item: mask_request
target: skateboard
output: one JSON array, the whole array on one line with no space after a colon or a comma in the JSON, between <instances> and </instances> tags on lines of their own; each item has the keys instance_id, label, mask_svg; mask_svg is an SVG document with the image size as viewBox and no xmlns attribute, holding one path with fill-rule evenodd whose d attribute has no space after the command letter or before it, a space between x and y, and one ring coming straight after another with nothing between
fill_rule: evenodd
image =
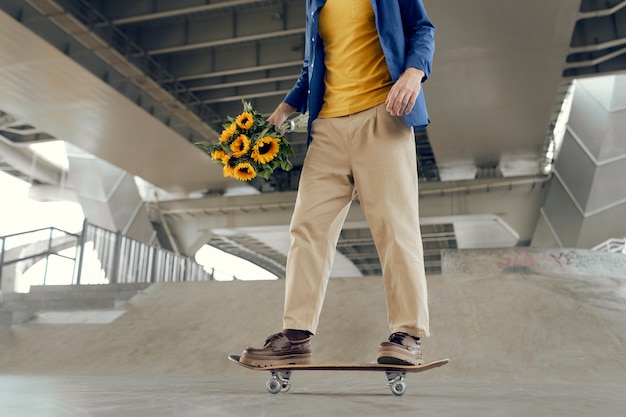
<instances>
[{"instance_id":1,"label":"skateboard","mask_svg":"<svg viewBox=\"0 0 626 417\"><path fill-rule=\"evenodd\" d=\"M291 384L291 375L293 371L311 371L315 370L320 371L384 371L387 377L388 383L392 393L397 396L402 396L406 390L406 383L403 381L407 373L412 373L421 372L443 366L449 363L449 359L444 359L431 362L420 365L401 365L368 363L358 364L350 363L316 364L294 365L281 365L266 367L256 367L244 364L239 361L240 355L231 355L227 358L233 362L248 369L259 371L268 371L272 374L266 385L267 390L273 394L283 393L289 391Z\"/></svg>"}]
</instances>

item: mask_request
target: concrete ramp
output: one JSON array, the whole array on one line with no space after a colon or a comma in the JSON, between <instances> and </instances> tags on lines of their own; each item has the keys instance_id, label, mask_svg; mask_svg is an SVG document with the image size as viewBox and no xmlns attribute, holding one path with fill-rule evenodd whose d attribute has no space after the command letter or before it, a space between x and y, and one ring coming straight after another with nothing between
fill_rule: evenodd
<instances>
[{"instance_id":1,"label":"concrete ramp","mask_svg":"<svg viewBox=\"0 0 626 417\"><path fill-rule=\"evenodd\" d=\"M532 384L626 384L626 279L569 275L501 274L482 275L460 274L429 277L432 337L424 342L425 356L431 360L449 357L452 363L443 368L425 373L421 379L431 382L513 383ZM127 313L108 324L21 324L0 337L0 373L82 375L160 375L196 377L242 372L226 360L227 354L238 354L246 345L260 345L269 334L280 329L284 281L259 282L210 282L158 284L132 299ZM318 362L368 362L374 360L378 344L388 335L382 280L377 277L331 279L319 331L313 340L314 360Z\"/></svg>"}]
</instances>

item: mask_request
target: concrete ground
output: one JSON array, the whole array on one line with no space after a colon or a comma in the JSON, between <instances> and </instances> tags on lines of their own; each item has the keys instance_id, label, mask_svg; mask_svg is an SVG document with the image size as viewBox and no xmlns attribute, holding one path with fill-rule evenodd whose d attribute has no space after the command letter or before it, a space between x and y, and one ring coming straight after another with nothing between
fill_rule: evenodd
<instances>
[{"instance_id":1,"label":"concrete ground","mask_svg":"<svg viewBox=\"0 0 626 417\"><path fill-rule=\"evenodd\" d=\"M76 324L41 320L17 326L0 337L0 416L20 417L217 416L280 415L284 416L351 415L525 416L623 416L626 409L626 280L618 277L492 273L488 275L458 274L429 277L432 336L424 342L426 360L450 357L451 363L441 368L407 376L407 393L401 397L392 396L383 373L294 372L290 392L272 395L264 388L270 372L249 371L227 361L227 354L239 354L246 345L261 345L266 336L280 328L284 282L211 282L155 285L133 299L127 312L114 320ZM315 362L373 362L378 344L388 335L385 304L380 277L334 279L330 282L320 328L313 341Z\"/></svg>"},{"instance_id":2,"label":"concrete ground","mask_svg":"<svg viewBox=\"0 0 626 417\"><path fill-rule=\"evenodd\" d=\"M124 417L148 417L267 416L278 415L288 417L315 416L507 416L533 417L540 416L623 416L626 409L625 385L609 384L535 384L431 383L410 377L407 392L403 397L394 397L384 385L384 379L381 375L355 376L310 374L298 376L290 393L273 395L266 392L264 386L266 376L258 374L242 375L194 377L88 376L0 376L0 402L3 416Z\"/></svg>"}]
</instances>

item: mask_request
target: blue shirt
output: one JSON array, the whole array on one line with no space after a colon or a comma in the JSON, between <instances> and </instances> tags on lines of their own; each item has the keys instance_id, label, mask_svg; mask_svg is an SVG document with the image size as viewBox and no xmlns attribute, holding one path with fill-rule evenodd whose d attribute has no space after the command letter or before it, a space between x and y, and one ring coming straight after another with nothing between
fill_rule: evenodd
<instances>
[{"instance_id":1,"label":"blue shirt","mask_svg":"<svg viewBox=\"0 0 626 417\"><path fill-rule=\"evenodd\" d=\"M376 24L380 42L392 80L394 83L407 68L414 67L422 70L425 74L424 81L430 76L434 50L434 26L428 17L422 0L370 0L374 11ZM301 112L309 111L309 143L311 123L317 118L322 107L325 87L324 82L325 65L323 41L318 32L319 13L326 0L307 0L306 13L305 55L300 75L293 88L283 100ZM430 123L422 90L421 89L411 114L404 115L406 125L421 129Z\"/></svg>"}]
</instances>

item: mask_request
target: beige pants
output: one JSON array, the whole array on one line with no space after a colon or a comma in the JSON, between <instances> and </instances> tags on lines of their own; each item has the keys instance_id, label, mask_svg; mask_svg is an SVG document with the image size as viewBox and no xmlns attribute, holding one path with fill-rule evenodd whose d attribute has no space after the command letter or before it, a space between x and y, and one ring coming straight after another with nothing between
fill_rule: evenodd
<instances>
[{"instance_id":1,"label":"beige pants","mask_svg":"<svg viewBox=\"0 0 626 417\"><path fill-rule=\"evenodd\" d=\"M391 332L403 332L426 338L429 334L428 300L418 210L418 183L414 134L412 129L405 126L403 118L391 116L382 104L346 117L316 119L312 126L312 141L306 156L300 181L298 194L290 228L291 244L287 260L285 305L283 325L285 329L296 329L316 332L339 235L353 198L357 195L371 230L382 267L390 328Z\"/></svg>"}]
</instances>

